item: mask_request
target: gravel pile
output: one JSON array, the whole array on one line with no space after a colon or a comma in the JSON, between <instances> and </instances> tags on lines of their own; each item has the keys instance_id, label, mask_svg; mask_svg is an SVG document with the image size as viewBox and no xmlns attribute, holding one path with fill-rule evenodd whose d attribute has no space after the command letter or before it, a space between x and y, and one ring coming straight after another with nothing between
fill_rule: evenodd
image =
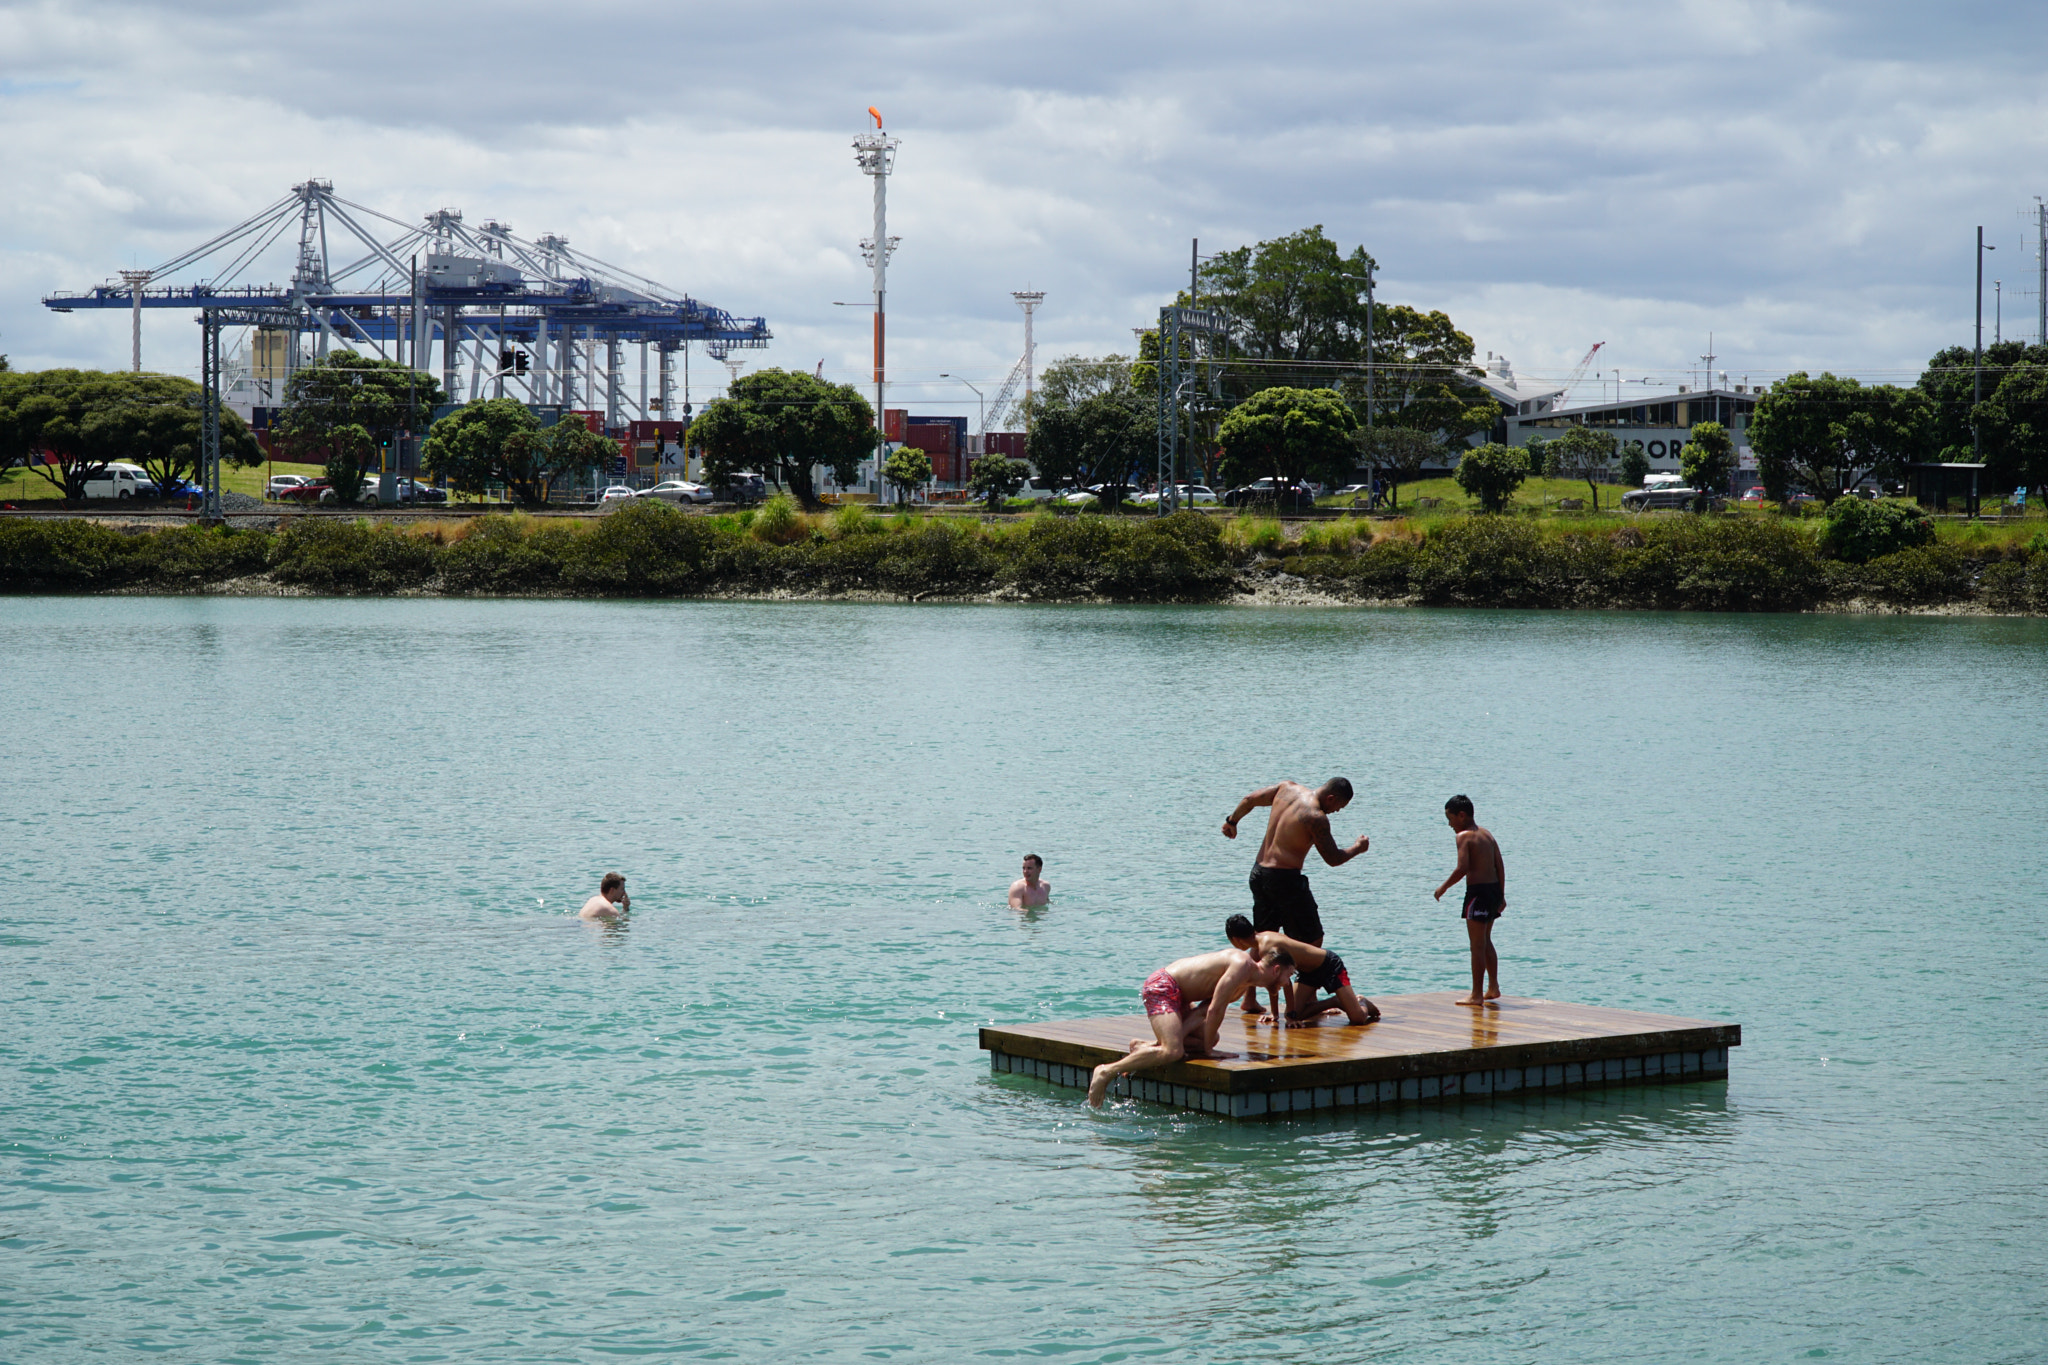
<instances>
[{"instance_id":1,"label":"gravel pile","mask_svg":"<svg viewBox=\"0 0 2048 1365\"><path fill-rule=\"evenodd\" d=\"M249 495L225 490L220 494L223 512L250 512L266 510L268 505L262 499Z\"/></svg>"}]
</instances>

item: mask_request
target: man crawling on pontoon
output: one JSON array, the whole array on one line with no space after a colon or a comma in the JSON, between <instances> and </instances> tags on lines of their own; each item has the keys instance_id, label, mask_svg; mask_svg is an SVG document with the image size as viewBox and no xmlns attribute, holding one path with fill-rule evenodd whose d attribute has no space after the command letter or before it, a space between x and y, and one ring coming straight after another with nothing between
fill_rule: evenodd
<instances>
[{"instance_id":1,"label":"man crawling on pontoon","mask_svg":"<svg viewBox=\"0 0 2048 1365\"><path fill-rule=\"evenodd\" d=\"M1127 1056L1094 1068L1088 1091L1088 1104L1100 1109L1111 1081L1119 1074L1176 1063L1187 1056L1203 1056L1213 1052L1228 1002L1247 991L1261 987L1272 989L1285 982L1294 971L1294 962L1287 952L1275 946L1255 956L1241 949L1220 950L1178 960L1148 976L1140 990L1155 1039L1133 1038Z\"/></svg>"},{"instance_id":2,"label":"man crawling on pontoon","mask_svg":"<svg viewBox=\"0 0 2048 1365\"><path fill-rule=\"evenodd\" d=\"M1255 931L1246 915L1232 914L1225 923L1226 936L1237 949L1258 954L1277 947L1293 959L1297 968L1294 983L1268 989L1276 1016L1280 1015L1279 990L1286 989L1289 1001L1284 1014L1287 1023L1309 1023L1333 1009L1342 1010L1351 1024L1360 1025L1376 1022L1382 1015L1374 1003L1357 995L1341 957L1323 948L1299 942L1275 931ZM1325 988L1332 993L1327 997L1320 996Z\"/></svg>"}]
</instances>

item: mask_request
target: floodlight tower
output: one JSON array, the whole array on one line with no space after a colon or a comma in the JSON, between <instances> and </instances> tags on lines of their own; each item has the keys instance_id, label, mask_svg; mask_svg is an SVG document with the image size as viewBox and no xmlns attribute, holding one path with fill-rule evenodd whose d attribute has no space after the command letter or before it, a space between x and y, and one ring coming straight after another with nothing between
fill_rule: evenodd
<instances>
[{"instance_id":1,"label":"floodlight tower","mask_svg":"<svg viewBox=\"0 0 2048 1365\"><path fill-rule=\"evenodd\" d=\"M885 318L886 266L899 239L886 235L886 187L899 141L884 134L882 115L872 105L867 109L874 123L873 129L856 138L853 144L860 169L874 179L874 224L872 237L861 243L863 254L873 270L874 313L873 326L873 376L876 390L875 417L877 425L876 466L876 494L879 502L883 483L883 467L886 457L885 382Z\"/></svg>"},{"instance_id":2,"label":"floodlight tower","mask_svg":"<svg viewBox=\"0 0 2048 1365\"><path fill-rule=\"evenodd\" d=\"M1034 359L1033 314L1044 298L1044 291L1013 291L1013 298L1024 312L1025 322L1025 345L1024 352L1025 386L1024 409L1026 417L1026 432L1028 437L1032 418L1032 406L1031 402L1035 381Z\"/></svg>"},{"instance_id":3,"label":"floodlight tower","mask_svg":"<svg viewBox=\"0 0 2048 1365\"><path fill-rule=\"evenodd\" d=\"M132 357L133 371L138 374L142 372L141 347L141 291L153 275L152 270L121 270L119 275L129 287L131 298L132 326Z\"/></svg>"}]
</instances>

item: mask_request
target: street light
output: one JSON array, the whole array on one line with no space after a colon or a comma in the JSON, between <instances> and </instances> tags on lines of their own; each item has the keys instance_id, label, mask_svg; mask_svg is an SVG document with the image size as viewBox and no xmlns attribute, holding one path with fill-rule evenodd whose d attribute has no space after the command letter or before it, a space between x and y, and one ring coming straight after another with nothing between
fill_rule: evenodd
<instances>
[{"instance_id":1,"label":"street light","mask_svg":"<svg viewBox=\"0 0 2048 1365\"><path fill-rule=\"evenodd\" d=\"M1374 274L1377 264L1368 258L1366 273L1362 276L1350 274L1340 274L1339 278L1364 281L1367 297L1365 373L1366 405L1366 427L1373 427L1373 392L1374 326Z\"/></svg>"},{"instance_id":2,"label":"street light","mask_svg":"<svg viewBox=\"0 0 2048 1365\"><path fill-rule=\"evenodd\" d=\"M1984 228L1980 225L1977 229L1975 320L1975 348L1973 372L1973 410L1971 423L1973 440L1973 462L1981 462L1981 438L1974 407L1982 402L1982 308L1983 252L1997 249L1984 243Z\"/></svg>"},{"instance_id":3,"label":"street light","mask_svg":"<svg viewBox=\"0 0 2048 1365\"><path fill-rule=\"evenodd\" d=\"M981 434L986 435L986 421L985 400L981 390L963 378L942 372L939 377L944 378L950 378L970 388L975 393L980 404L980 426Z\"/></svg>"}]
</instances>

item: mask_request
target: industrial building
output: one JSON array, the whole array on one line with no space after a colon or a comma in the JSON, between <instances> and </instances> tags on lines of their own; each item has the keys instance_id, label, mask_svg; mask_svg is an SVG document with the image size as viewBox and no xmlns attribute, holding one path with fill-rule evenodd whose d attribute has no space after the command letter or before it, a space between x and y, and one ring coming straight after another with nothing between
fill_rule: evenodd
<instances>
[{"instance_id":1,"label":"industrial building","mask_svg":"<svg viewBox=\"0 0 2048 1365\"><path fill-rule=\"evenodd\" d=\"M1641 446L1652 472L1678 472L1683 448L1695 423L1712 420L1727 428L1736 447L1738 488L1757 482L1757 462L1748 441L1748 424L1764 386L1736 385L1695 390L1679 385L1673 393L1577 406L1562 406L1505 416L1504 444L1526 446L1533 440L1558 439L1571 427L1582 426L1613 434L1621 447Z\"/></svg>"}]
</instances>

